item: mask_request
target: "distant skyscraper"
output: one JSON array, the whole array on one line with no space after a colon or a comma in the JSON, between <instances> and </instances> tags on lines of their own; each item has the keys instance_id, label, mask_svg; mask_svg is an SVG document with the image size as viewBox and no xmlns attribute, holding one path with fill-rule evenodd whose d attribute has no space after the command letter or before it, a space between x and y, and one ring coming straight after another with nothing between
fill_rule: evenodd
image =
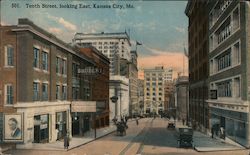
<instances>
[{"instance_id":1,"label":"distant skyscraper","mask_svg":"<svg viewBox=\"0 0 250 155\"><path fill-rule=\"evenodd\" d=\"M162 66L158 67L156 67L152 69L144 69L144 109L145 113L155 113L159 114L164 111L164 86L167 81L172 81L173 70L170 68L166 69Z\"/></svg>"}]
</instances>

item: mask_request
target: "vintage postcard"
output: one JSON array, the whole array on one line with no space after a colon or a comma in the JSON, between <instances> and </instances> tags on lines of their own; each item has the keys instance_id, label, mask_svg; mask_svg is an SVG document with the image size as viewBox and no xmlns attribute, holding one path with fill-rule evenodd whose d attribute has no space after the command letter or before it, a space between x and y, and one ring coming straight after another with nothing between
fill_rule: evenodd
<instances>
[{"instance_id":1,"label":"vintage postcard","mask_svg":"<svg viewBox=\"0 0 250 155\"><path fill-rule=\"evenodd\" d=\"M17 155L149 155L204 155L248 155L250 144L250 116L249 112L250 90L249 58L250 48L250 2L246 0L0 0L0 154Z\"/></svg>"}]
</instances>

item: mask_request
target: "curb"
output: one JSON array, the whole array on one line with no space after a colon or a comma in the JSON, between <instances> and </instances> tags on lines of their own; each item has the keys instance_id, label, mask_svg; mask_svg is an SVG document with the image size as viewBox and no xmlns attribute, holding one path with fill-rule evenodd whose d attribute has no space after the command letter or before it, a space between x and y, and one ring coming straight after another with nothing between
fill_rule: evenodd
<instances>
[{"instance_id":1,"label":"curb","mask_svg":"<svg viewBox=\"0 0 250 155\"><path fill-rule=\"evenodd\" d=\"M92 142L106 136L115 132L117 130L113 130L115 131L112 131L101 136L97 137L96 138L91 140L87 142L76 146L66 150L63 150L66 152L71 150L82 146Z\"/></svg>"},{"instance_id":2,"label":"curb","mask_svg":"<svg viewBox=\"0 0 250 155\"><path fill-rule=\"evenodd\" d=\"M195 147L194 146L194 150L198 152L211 152L224 151L232 151L243 150L247 150L244 148L234 148L222 149L208 150L200 150Z\"/></svg>"}]
</instances>

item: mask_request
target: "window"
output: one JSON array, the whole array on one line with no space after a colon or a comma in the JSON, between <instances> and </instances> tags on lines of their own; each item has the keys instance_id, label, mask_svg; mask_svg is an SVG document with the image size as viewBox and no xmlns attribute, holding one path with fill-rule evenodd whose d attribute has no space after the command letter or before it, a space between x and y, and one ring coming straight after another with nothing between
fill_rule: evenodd
<instances>
[{"instance_id":1,"label":"window","mask_svg":"<svg viewBox=\"0 0 250 155\"><path fill-rule=\"evenodd\" d=\"M229 49L225 52L220 55L216 58L217 60L217 70L219 71L223 69L231 66L231 48Z\"/></svg>"},{"instance_id":2,"label":"window","mask_svg":"<svg viewBox=\"0 0 250 155\"><path fill-rule=\"evenodd\" d=\"M66 75L66 60L62 59L62 66L61 71L62 75Z\"/></svg>"},{"instance_id":3,"label":"window","mask_svg":"<svg viewBox=\"0 0 250 155\"><path fill-rule=\"evenodd\" d=\"M213 74L213 60L210 60L210 74Z\"/></svg>"},{"instance_id":4,"label":"window","mask_svg":"<svg viewBox=\"0 0 250 155\"><path fill-rule=\"evenodd\" d=\"M60 85L56 85L56 99L59 100L60 100Z\"/></svg>"},{"instance_id":5,"label":"window","mask_svg":"<svg viewBox=\"0 0 250 155\"><path fill-rule=\"evenodd\" d=\"M232 80L230 80L226 81L220 82L216 84L218 89L218 97L232 97Z\"/></svg>"},{"instance_id":6,"label":"window","mask_svg":"<svg viewBox=\"0 0 250 155\"><path fill-rule=\"evenodd\" d=\"M233 28L234 32L238 27L239 29L240 23L239 10L239 8L236 8L233 12Z\"/></svg>"},{"instance_id":7,"label":"window","mask_svg":"<svg viewBox=\"0 0 250 155\"><path fill-rule=\"evenodd\" d=\"M6 104L13 104L13 86L11 84L7 84L9 85L6 85L5 89L6 99Z\"/></svg>"},{"instance_id":8,"label":"window","mask_svg":"<svg viewBox=\"0 0 250 155\"><path fill-rule=\"evenodd\" d=\"M64 84L62 87L62 100L67 100L67 88Z\"/></svg>"},{"instance_id":9,"label":"window","mask_svg":"<svg viewBox=\"0 0 250 155\"><path fill-rule=\"evenodd\" d=\"M234 65L236 65L240 63L241 61L240 45L240 44L238 41L235 45L234 43L233 49L233 53L234 57L233 55L234 61Z\"/></svg>"},{"instance_id":10,"label":"window","mask_svg":"<svg viewBox=\"0 0 250 155\"><path fill-rule=\"evenodd\" d=\"M72 98L73 100L77 100L78 99L78 95L79 89L78 87L72 87Z\"/></svg>"},{"instance_id":11,"label":"window","mask_svg":"<svg viewBox=\"0 0 250 155\"><path fill-rule=\"evenodd\" d=\"M56 73L59 74L60 72L60 58L58 57L56 57Z\"/></svg>"},{"instance_id":12,"label":"window","mask_svg":"<svg viewBox=\"0 0 250 155\"><path fill-rule=\"evenodd\" d=\"M79 65L75 63L73 63L72 66L72 76L74 77L78 77L78 73Z\"/></svg>"},{"instance_id":13,"label":"window","mask_svg":"<svg viewBox=\"0 0 250 155\"><path fill-rule=\"evenodd\" d=\"M48 53L43 51L42 54L42 69L48 71Z\"/></svg>"},{"instance_id":14,"label":"window","mask_svg":"<svg viewBox=\"0 0 250 155\"><path fill-rule=\"evenodd\" d=\"M39 99L39 83L37 82L33 82L33 101L38 101Z\"/></svg>"},{"instance_id":15,"label":"window","mask_svg":"<svg viewBox=\"0 0 250 155\"><path fill-rule=\"evenodd\" d=\"M240 88L241 90L240 82L241 84L240 79L239 77L237 78L235 78L234 81L234 87L235 91L234 89L235 97L237 97L237 98L241 96L241 92Z\"/></svg>"},{"instance_id":16,"label":"window","mask_svg":"<svg viewBox=\"0 0 250 155\"><path fill-rule=\"evenodd\" d=\"M39 68L39 49L34 47L33 50L34 58L33 62L34 60L33 64L33 67L38 68Z\"/></svg>"},{"instance_id":17,"label":"window","mask_svg":"<svg viewBox=\"0 0 250 155\"><path fill-rule=\"evenodd\" d=\"M43 83L42 86L42 99L43 101L47 101L48 99L48 84L47 83Z\"/></svg>"},{"instance_id":18,"label":"window","mask_svg":"<svg viewBox=\"0 0 250 155\"><path fill-rule=\"evenodd\" d=\"M8 45L9 46L5 46L6 56L5 61L6 59L5 63L5 66L14 66L14 48L12 46Z\"/></svg>"}]
</instances>

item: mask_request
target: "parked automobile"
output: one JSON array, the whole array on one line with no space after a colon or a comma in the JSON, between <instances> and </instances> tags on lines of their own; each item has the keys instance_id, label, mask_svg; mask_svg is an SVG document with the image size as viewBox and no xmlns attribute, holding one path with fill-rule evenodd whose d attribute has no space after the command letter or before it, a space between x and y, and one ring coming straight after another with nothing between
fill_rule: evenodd
<instances>
[{"instance_id":1,"label":"parked automobile","mask_svg":"<svg viewBox=\"0 0 250 155\"><path fill-rule=\"evenodd\" d=\"M179 147L192 147L193 145L193 132L192 128L179 128L178 134L178 138L177 141L179 145Z\"/></svg>"}]
</instances>

